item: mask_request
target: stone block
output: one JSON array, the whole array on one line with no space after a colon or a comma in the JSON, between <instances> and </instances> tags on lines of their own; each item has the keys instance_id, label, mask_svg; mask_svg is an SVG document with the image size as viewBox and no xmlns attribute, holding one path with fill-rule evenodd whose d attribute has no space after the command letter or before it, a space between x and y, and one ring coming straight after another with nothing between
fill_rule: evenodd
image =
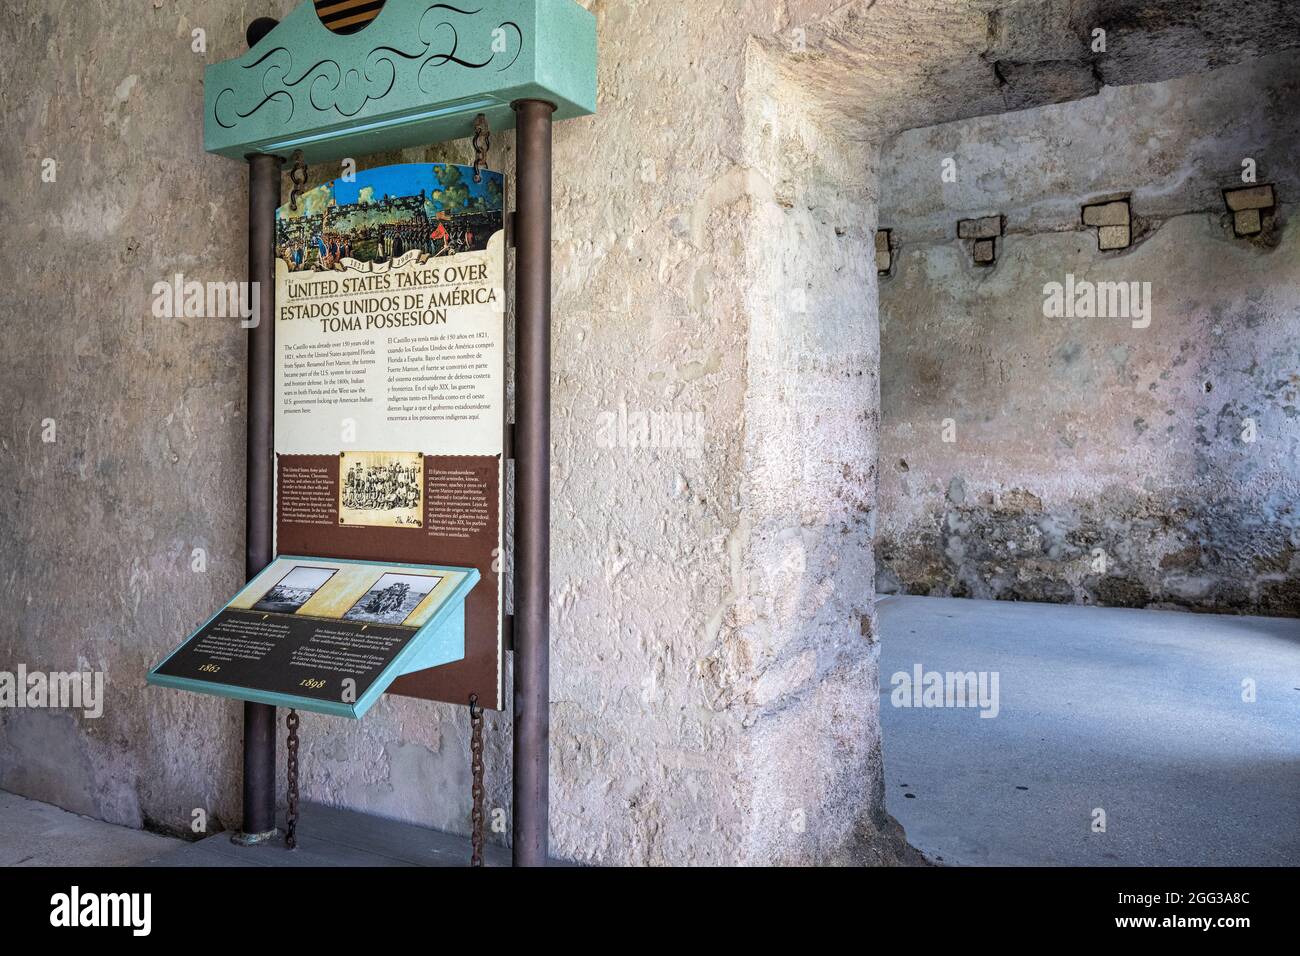
<instances>
[{"instance_id":1,"label":"stone block","mask_svg":"<svg viewBox=\"0 0 1300 956\"><path fill-rule=\"evenodd\" d=\"M1083 223L1088 226L1100 227L1115 226L1128 226L1130 222L1130 208L1128 200L1119 200L1111 202L1083 206Z\"/></svg>"},{"instance_id":2,"label":"stone block","mask_svg":"<svg viewBox=\"0 0 1300 956\"><path fill-rule=\"evenodd\" d=\"M996 215L975 219L966 219L958 221L958 236L962 239L973 239L978 240L991 239L1002 235L1002 215Z\"/></svg>"},{"instance_id":3,"label":"stone block","mask_svg":"<svg viewBox=\"0 0 1300 956\"><path fill-rule=\"evenodd\" d=\"M1098 92L1100 83L1090 63L1085 60L1063 61L1021 62L998 60L993 68L1001 84L1001 94L1008 110L1018 110L1090 97Z\"/></svg>"},{"instance_id":4,"label":"stone block","mask_svg":"<svg viewBox=\"0 0 1300 956\"><path fill-rule=\"evenodd\" d=\"M995 239L990 238L976 240L974 244L973 255L975 263L981 265L990 265L994 263L995 259Z\"/></svg>"},{"instance_id":5,"label":"stone block","mask_svg":"<svg viewBox=\"0 0 1300 956\"><path fill-rule=\"evenodd\" d=\"M1103 251L1127 248L1131 243L1131 230L1129 225L1107 225L1098 228L1098 248Z\"/></svg>"},{"instance_id":6,"label":"stone block","mask_svg":"<svg viewBox=\"0 0 1300 956\"><path fill-rule=\"evenodd\" d=\"M1238 236L1245 236L1257 234L1262 231L1262 222L1260 210L1256 208L1239 210L1233 214L1234 233Z\"/></svg>"},{"instance_id":7,"label":"stone block","mask_svg":"<svg viewBox=\"0 0 1300 956\"><path fill-rule=\"evenodd\" d=\"M1273 187L1270 183L1256 186L1224 191L1224 198L1229 210L1235 213L1244 210L1256 210L1270 208L1275 205L1275 200Z\"/></svg>"},{"instance_id":8,"label":"stone block","mask_svg":"<svg viewBox=\"0 0 1300 956\"><path fill-rule=\"evenodd\" d=\"M892 266L892 252L890 246L891 229L879 229L875 235L875 245L876 261L878 274L887 274Z\"/></svg>"}]
</instances>

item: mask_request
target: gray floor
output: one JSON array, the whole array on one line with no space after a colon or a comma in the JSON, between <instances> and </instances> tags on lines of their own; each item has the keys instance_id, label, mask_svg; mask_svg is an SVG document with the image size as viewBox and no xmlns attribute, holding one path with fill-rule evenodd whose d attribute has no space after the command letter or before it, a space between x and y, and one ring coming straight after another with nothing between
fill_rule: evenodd
<instances>
[{"instance_id":1,"label":"gray floor","mask_svg":"<svg viewBox=\"0 0 1300 956\"><path fill-rule=\"evenodd\" d=\"M300 813L297 848L289 852L280 839L262 846L244 847L232 844L228 833L219 833L140 862L145 866L183 867L467 867L472 849L468 838L448 834L397 821L305 802ZM487 866L510 866L510 849L491 844L483 850Z\"/></svg>"},{"instance_id":2,"label":"gray floor","mask_svg":"<svg viewBox=\"0 0 1300 956\"><path fill-rule=\"evenodd\" d=\"M52 805L35 801L0 790L0 866L117 866L132 865L186 844L182 841L81 816Z\"/></svg>"},{"instance_id":3,"label":"gray floor","mask_svg":"<svg viewBox=\"0 0 1300 956\"><path fill-rule=\"evenodd\" d=\"M891 597L881 600L881 700L888 809L905 826L909 840L932 858L950 864L1300 865L1300 621L1291 620L916 597ZM468 840L405 824L309 804L304 805L299 849L291 853L276 845L251 849L235 848L224 833L193 844L97 821L0 791L0 865L333 866L460 866L468 859ZM1000 711L995 719L980 718L978 709L893 707L891 676L920 664L924 671L998 672ZM488 865L509 865L509 851L495 846L487 850ZM1242 680L1250 678L1257 689L1254 703L1242 701ZM1094 809L1106 811L1106 832L1092 831Z\"/></svg>"},{"instance_id":4,"label":"gray floor","mask_svg":"<svg viewBox=\"0 0 1300 956\"><path fill-rule=\"evenodd\" d=\"M469 839L409 824L305 802L301 808L297 849L288 852L281 838L260 847L239 847L231 843L229 833L217 833L195 842L166 837L81 816L50 805L0 790L0 866L317 867L467 867L472 848ZM487 866L510 866L510 849L492 844L485 847L484 855Z\"/></svg>"},{"instance_id":5,"label":"gray floor","mask_svg":"<svg viewBox=\"0 0 1300 956\"><path fill-rule=\"evenodd\" d=\"M880 677L887 805L916 847L944 864L1043 865L1300 865L1300 620L901 596L878 602L882 650ZM982 719L977 709L892 707L893 676L920 663L925 671L998 672L1000 714ZM1106 811L1106 832L1091 829L1096 807ZM1244 703L1242 681L1253 679L1257 700Z\"/></svg>"}]
</instances>

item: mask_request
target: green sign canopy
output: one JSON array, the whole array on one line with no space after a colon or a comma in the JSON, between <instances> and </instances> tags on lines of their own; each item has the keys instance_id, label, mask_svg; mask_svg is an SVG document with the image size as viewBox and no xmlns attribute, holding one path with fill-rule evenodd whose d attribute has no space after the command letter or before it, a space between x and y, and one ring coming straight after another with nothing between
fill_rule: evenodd
<instances>
[{"instance_id":1,"label":"green sign canopy","mask_svg":"<svg viewBox=\"0 0 1300 956\"><path fill-rule=\"evenodd\" d=\"M554 102L558 120L596 112L596 18L573 0L387 0L378 16L355 33L339 34L323 25L311 1L305 0L242 56L209 66L205 73L205 149L237 160L256 152L287 156L298 148L311 163L471 136L476 114L484 113L494 130L516 125L511 103L525 98Z\"/></svg>"}]
</instances>

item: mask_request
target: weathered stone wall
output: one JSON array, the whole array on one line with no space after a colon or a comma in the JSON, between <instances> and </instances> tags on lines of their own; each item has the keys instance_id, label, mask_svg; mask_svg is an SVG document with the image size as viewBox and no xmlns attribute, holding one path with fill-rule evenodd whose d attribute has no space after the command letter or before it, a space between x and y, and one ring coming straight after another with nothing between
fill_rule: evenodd
<instances>
[{"instance_id":1,"label":"weathered stone wall","mask_svg":"<svg viewBox=\"0 0 1300 956\"><path fill-rule=\"evenodd\" d=\"M796 862L879 859L865 850L882 845L878 828L885 826L878 706L878 648L873 593L862 584L872 580L879 391L875 278L870 255L874 211L876 149L851 142L809 114L803 87L783 78L757 43L752 45L748 62L744 178L748 198L746 391L733 603L721 622L722 647L714 659L745 729L745 792L751 858Z\"/></svg>"},{"instance_id":2,"label":"weathered stone wall","mask_svg":"<svg viewBox=\"0 0 1300 956\"><path fill-rule=\"evenodd\" d=\"M993 598L1300 615L1300 364L1294 344L1300 328L1300 233L1293 218L1300 185L1299 57L1292 52L1178 81L1113 89L1079 102L905 132L883 152L880 220L895 242L893 274L881 281L882 391L881 510L878 544L880 590ZM1146 329L1124 319L1044 317L1044 284L1078 280L1150 283L1152 314ZM1220 189L1239 187L1244 158L1257 162L1258 183L1273 183L1280 201L1259 238L1235 238ZM1129 195L1137 240L1126 251L1098 252L1097 230L1081 225L1081 204ZM973 265L971 243L955 238L959 218L1005 215L993 267ZM955 162L956 182L940 177L947 158ZM954 441L944 442L944 420L954 421Z\"/></svg>"}]
</instances>

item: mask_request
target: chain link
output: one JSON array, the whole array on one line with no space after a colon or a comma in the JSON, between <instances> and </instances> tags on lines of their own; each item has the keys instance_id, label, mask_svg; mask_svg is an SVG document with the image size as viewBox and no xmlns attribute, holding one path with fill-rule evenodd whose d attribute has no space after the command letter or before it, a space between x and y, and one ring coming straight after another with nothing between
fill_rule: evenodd
<instances>
[{"instance_id":1,"label":"chain link","mask_svg":"<svg viewBox=\"0 0 1300 956\"><path fill-rule=\"evenodd\" d=\"M481 169L487 165L487 153L490 148L490 128L486 115L481 113L476 116L474 126L473 145L475 156L473 167L473 180L476 184L481 182Z\"/></svg>"},{"instance_id":2,"label":"chain link","mask_svg":"<svg viewBox=\"0 0 1300 956\"><path fill-rule=\"evenodd\" d=\"M290 195L290 210L297 212L299 197L303 194L308 172L301 150L295 150L292 156L293 165L290 172L290 178L293 185Z\"/></svg>"},{"instance_id":3,"label":"chain link","mask_svg":"<svg viewBox=\"0 0 1300 956\"><path fill-rule=\"evenodd\" d=\"M471 734L470 741L472 785L471 838L472 850L470 867L483 867L484 784L483 739L483 709L477 705L478 698L475 693L469 697Z\"/></svg>"},{"instance_id":4,"label":"chain link","mask_svg":"<svg viewBox=\"0 0 1300 956\"><path fill-rule=\"evenodd\" d=\"M298 753L299 746L298 730L300 719L295 709L290 709L286 719L288 731L287 742L287 759L288 797L287 824L285 843L290 850L297 847L296 833L298 817L299 787L298 783L299 769Z\"/></svg>"}]
</instances>

